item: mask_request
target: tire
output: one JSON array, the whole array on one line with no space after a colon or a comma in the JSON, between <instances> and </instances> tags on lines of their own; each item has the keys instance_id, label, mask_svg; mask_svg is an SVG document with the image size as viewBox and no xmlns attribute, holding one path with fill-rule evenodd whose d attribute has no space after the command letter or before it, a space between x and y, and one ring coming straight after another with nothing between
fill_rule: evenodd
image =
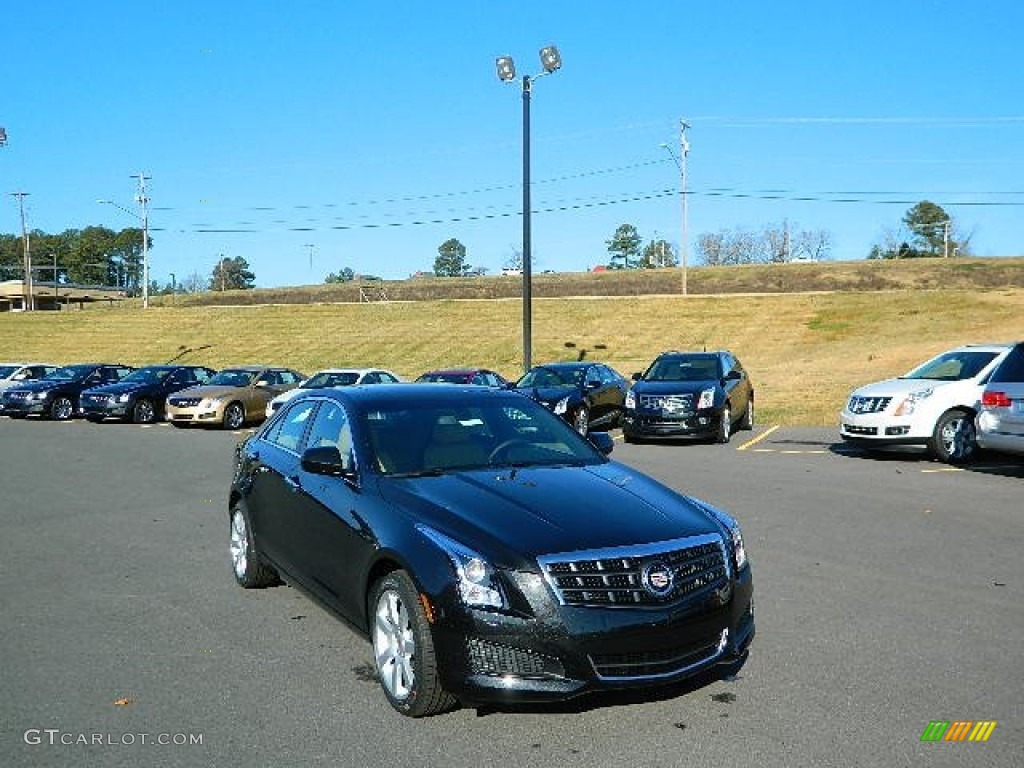
<instances>
[{"instance_id":1,"label":"tire","mask_svg":"<svg viewBox=\"0 0 1024 768\"><path fill-rule=\"evenodd\" d=\"M748 401L746 410L741 421L740 429L746 431L751 431L754 429L755 419L755 410L753 397L748 400Z\"/></svg>"},{"instance_id":2,"label":"tire","mask_svg":"<svg viewBox=\"0 0 1024 768\"><path fill-rule=\"evenodd\" d=\"M589 430L589 425L590 421L589 414L589 410L586 405L581 404L574 414L572 424L575 430L580 434L585 437Z\"/></svg>"},{"instance_id":3,"label":"tire","mask_svg":"<svg viewBox=\"0 0 1024 768\"><path fill-rule=\"evenodd\" d=\"M236 581L240 586L247 589L262 588L278 583L279 579L274 569L263 562L256 547L248 515L243 505L237 504L232 507L229 523L230 544L229 549L233 573Z\"/></svg>"},{"instance_id":4,"label":"tire","mask_svg":"<svg viewBox=\"0 0 1024 768\"><path fill-rule=\"evenodd\" d=\"M936 423L929 446L930 452L936 460L946 463L953 464L966 462L972 457L977 449L974 419L970 412L954 409L943 414Z\"/></svg>"},{"instance_id":5,"label":"tire","mask_svg":"<svg viewBox=\"0 0 1024 768\"><path fill-rule=\"evenodd\" d=\"M156 418L156 409L153 401L146 398L140 398L135 403L132 409L130 418L133 423L144 424L149 424L155 422Z\"/></svg>"},{"instance_id":6,"label":"tire","mask_svg":"<svg viewBox=\"0 0 1024 768\"><path fill-rule=\"evenodd\" d=\"M411 717L423 717L438 714L452 708L457 700L441 686L430 627L412 580L405 571L399 570L389 574L374 584L369 599L370 629L374 658L374 668L383 691L391 706L401 714Z\"/></svg>"},{"instance_id":7,"label":"tire","mask_svg":"<svg viewBox=\"0 0 1024 768\"><path fill-rule=\"evenodd\" d=\"M236 430L242 427L245 422L245 411L241 404L237 402L231 402L225 409L223 417L223 427L227 430Z\"/></svg>"},{"instance_id":8,"label":"tire","mask_svg":"<svg viewBox=\"0 0 1024 768\"><path fill-rule=\"evenodd\" d=\"M66 396L58 396L51 405L50 412L51 419L58 421L66 421L72 419L74 412L74 406L70 398Z\"/></svg>"},{"instance_id":9,"label":"tire","mask_svg":"<svg viewBox=\"0 0 1024 768\"><path fill-rule=\"evenodd\" d=\"M714 441L720 444L725 444L729 442L731 437L732 429L731 411L728 404L723 405Z\"/></svg>"}]
</instances>

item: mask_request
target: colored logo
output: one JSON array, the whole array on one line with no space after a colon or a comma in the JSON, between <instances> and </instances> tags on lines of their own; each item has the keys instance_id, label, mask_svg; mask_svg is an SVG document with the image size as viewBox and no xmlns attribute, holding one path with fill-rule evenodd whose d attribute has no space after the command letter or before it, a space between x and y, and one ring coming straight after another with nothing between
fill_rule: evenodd
<instances>
[{"instance_id":1,"label":"colored logo","mask_svg":"<svg viewBox=\"0 0 1024 768\"><path fill-rule=\"evenodd\" d=\"M655 597L665 597L672 591L674 584L673 572L668 566L660 562L649 563L643 570L642 575L643 583L647 590Z\"/></svg>"},{"instance_id":2,"label":"colored logo","mask_svg":"<svg viewBox=\"0 0 1024 768\"><path fill-rule=\"evenodd\" d=\"M930 721L920 738L921 742L958 741L984 742L988 740L997 724L997 721Z\"/></svg>"}]
</instances>

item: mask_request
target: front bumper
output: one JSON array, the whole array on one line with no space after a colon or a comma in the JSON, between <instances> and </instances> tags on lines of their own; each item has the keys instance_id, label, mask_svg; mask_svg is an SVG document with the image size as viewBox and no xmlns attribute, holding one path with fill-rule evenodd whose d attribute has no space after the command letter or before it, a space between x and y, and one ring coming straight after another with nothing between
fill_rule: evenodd
<instances>
[{"instance_id":1,"label":"front bumper","mask_svg":"<svg viewBox=\"0 0 1024 768\"><path fill-rule=\"evenodd\" d=\"M122 403L114 402L87 402L83 401L80 405L79 410L81 414L87 418L99 419L104 418L123 418L127 416L131 403L130 401Z\"/></svg>"},{"instance_id":2,"label":"front bumper","mask_svg":"<svg viewBox=\"0 0 1024 768\"><path fill-rule=\"evenodd\" d=\"M1 413L5 415L23 416L37 414L45 414L49 412L51 398L43 400L36 400L30 401L20 400L14 401L8 400L3 402Z\"/></svg>"},{"instance_id":3,"label":"front bumper","mask_svg":"<svg viewBox=\"0 0 1024 768\"><path fill-rule=\"evenodd\" d=\"M222 409L197 408L178 408L168 405L166 409L166 420L172 422L188 424L215 424L220 422L223 417L223 413Z\"/></svg>"},{"instance_id":4,"label":"front bumper","mask_svg":"<svg viewBox=\"0 0 1024 768\"><path fill-rule=\"evenodd\" d=\"M707 601L654 608L556 606L550 614L526 618L475 610L453 614L435 624L433 634L444 687L466 704L541 702L564 700L593 692L648 688L671 684L718 669L735 667L744 660L755 632L751 572L748 566L732 582L731 597L724 603L710 608Z\"/></svg>"},{"instance_id":5,"label":"front bumper","mask_svg":"<svg viewBox=\"0 0 1024 768\"><path fill-rule=\"evenodd\" d=\"M886 413L856 414L844 409L840 415L839 431L842 439L852 444L871 445L924 445L931 439L932 425L923 426L908 417L895 417Z\"/></svg>"},{"instance_id":6,"label":"front bumper","mask_svg":"<svg viewBox=\"0 0 1024 768\"><path fill-rule=\"evenodd\" d=\"M706 409L696 412L683 415L673 415L661 413L657 411L637 410L626 410L622 428L624 436L648 439L667 438L706 438L716 435L720 414L716 409Z\"/></svg>"}]
</instances>

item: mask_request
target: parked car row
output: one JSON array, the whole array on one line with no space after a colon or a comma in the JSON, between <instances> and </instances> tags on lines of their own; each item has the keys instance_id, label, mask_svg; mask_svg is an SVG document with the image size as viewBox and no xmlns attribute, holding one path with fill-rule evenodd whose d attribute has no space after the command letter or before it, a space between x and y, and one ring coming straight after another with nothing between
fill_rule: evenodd
<instances>
[{"instance_id":1,"label":"parked car row","mask_svg":"<svg viewBox=\"0 0 1024 768\"><path fill-rule=\"evenodd\" d=\"M935 459L949 463L967 462L979 447L1024 455L1024 342L999 344L971 344L952 349L933 357L903 376L874 383L855 389L840 414L840 435L844 441L872 450L893 446L917 446L926 448Z\"/></svg>"}]
</instances>

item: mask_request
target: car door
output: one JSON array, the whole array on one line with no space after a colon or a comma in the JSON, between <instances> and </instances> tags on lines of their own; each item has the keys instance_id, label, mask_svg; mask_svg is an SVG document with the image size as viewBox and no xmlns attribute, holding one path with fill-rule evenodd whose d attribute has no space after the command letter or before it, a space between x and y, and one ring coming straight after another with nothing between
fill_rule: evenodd
<instances>
[{"instance_id":1,"label":"car door","mask_svg":"<svg viewBox=\"0 0 1024 768\"><path fill-rule=\"evenodd\" d=\"M746 373L742 366L736 358L730 354L722 355L723 369L725 373L724 386L728 399L731 404L732 418L736 419L745 412L749 405L751 386Z\"/></svg>"},{"instance_id":2,"label":"car door","mask_svg":"<svg viewBox=\"0 0 1024 768\"><path fill-rule=\"evenodd\" d=\"M265 370L255 377L252 383L247 389L243 398L246 412L246 419L260 419L265 417L266 405L274 397L285 390L281 378L280 372L275 370Z\"/></svg>"}]
</instances>

